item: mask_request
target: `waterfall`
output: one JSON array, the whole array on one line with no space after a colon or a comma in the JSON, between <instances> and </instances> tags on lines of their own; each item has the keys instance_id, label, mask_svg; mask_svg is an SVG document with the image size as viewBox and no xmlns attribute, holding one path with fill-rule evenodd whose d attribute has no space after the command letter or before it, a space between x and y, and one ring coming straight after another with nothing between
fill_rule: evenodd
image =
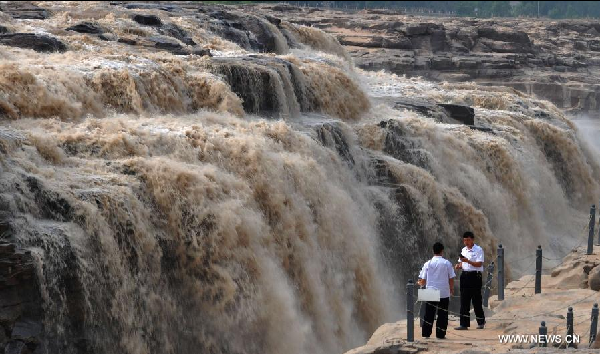
<instances>
[{"instance_id":1,"label":"waterfall","mask_svg":"<svg viewBox=\"0 0 600 354\"><path fill-rule=\"evenodd\" d=\"M29 31L33 25L41 33L53 33L70 48L66 53L41 54L28 49L7 47L0 68L0 238L31 252L42 306L43 334L39 346L52 353L293 353L339 353L363 344L380 324L402 318L404 285L430 256L433 242L444 241L450 260L456 257L464 230L471 230L491 261L498 243L505 246L509 271L516 276L528 271L526 258L541 244L549 257L563 255L581 240L586 210L600 193L598 162L573 123L551 104L510 90L469 84L451 85L356 69L338 40L320 30L284 22L256 11L208 6L169 13L153 9L143 11L177 28L195 43L211 50L214 56L179 55L146 43L166 31L133 22L130 14L142 11L106 4L89 4L87 10L43 3L55 10L53 16L37 24L14 20L8 22L12 31ZM396 103L409 99L474 106L477 129L431 117ZM87 18L94 8L105 15L93 19L116 35L139 42L134 45L85 34L62 33L67 20Z\"/></svg>"}]
</instances>

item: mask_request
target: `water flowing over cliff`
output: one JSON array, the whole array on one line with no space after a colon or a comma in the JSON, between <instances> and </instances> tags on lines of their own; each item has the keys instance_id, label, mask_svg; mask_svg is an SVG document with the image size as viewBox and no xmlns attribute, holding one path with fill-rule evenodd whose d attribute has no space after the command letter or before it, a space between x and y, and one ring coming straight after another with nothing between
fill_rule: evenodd
<instances>
[{"instance_id":1,"label":"water flowing over cliff","mask_svg":"<svg viewBox=\"0 0 600 354\"><path fill-rule=\"evenodd\" d=\"M519 261L541 243L549 256L562 255L581 240L582 216L600 190L597 178L600 167L573 123L554 106L512 90L465 84L441 84L357 69L336 39L318 29L292 24L266 14L260 9L181 5L38 3L48 11L46 19L19 19L4 9L0 21L8 33L0 35L0 149L0 238L31 252L44 311L20 316L43 324L43 334L27 342L28 347L63 353L339 353L362 344L381 323L402 317L403 287L429 256L431 244L442 239L450 257L455 257L465 229L473 230L491 260L498 242L505 245L511 273L519 274L529 265ZM474 107L476 127L460 124L439 103ZM0 291L13 291L10 284Z\"/></svg>"}]
</instances>

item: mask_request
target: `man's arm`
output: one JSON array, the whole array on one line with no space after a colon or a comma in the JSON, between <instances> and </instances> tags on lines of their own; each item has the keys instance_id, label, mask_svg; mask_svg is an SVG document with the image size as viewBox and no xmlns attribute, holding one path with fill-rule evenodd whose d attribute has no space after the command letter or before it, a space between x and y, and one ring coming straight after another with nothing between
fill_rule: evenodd
<instances>
[{"instance_id":1,"label":"man's arm","mask_svg":"<svg viewBox=\"0 0 600 354\"><path fill-rule=\"evenodd\" d=\"M448 264L448 273L450 294L451 296L454 295L454 279L456 276L456 275L453 268L451 263L449 261Z\"/></svg>"},{"instance_id":2,"label":"man's arm","mask_svg":"<svg viewBox=\"0 0 600 354\"><path fill-rule=\"evenodd\" d=\"M468 260L465 262L475 267L479 267L483 265L484 262L477 262Z\"/></svg>"},{"instance_id":3,"label":"man's arm","mask_svg":"<svg viewBox=\"0 0 600 354\"><path fill-rule=\"evenodd\" d=\"M484 253L482 248L479 248L479 250L476 254L473 261L467 260L467 263L475 267L480 267L483 265L484 261Z\"/></svg>"},{"instance_id":4,"label":"man's arm","mask_svg":"<svg viewBox=\"0 0 600 354\"><path fill-rule=\"evenodd\" d=\"M422 269L419 274L419 278L417 282L417 284L421 286L425 286L426 284L427 273L428 263L430 262L426 262L422 268Z\"/></svg>"}]
</instances>

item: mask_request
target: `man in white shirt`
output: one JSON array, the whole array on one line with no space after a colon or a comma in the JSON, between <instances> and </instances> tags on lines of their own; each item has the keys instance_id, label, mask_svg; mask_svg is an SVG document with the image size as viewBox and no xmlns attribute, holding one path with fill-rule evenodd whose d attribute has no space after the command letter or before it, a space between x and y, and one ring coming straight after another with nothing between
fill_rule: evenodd
<instances>
[{"instance_id":1,"label":"man in white shirt","mask_svg":"<svg viewBox=\"0 0 600 354\"><path fill-rule=\"evenodd\" d=\"M440 291L440 301L430 301L426 303L424 320L422 328L422 336L426 338L431 336L434 318L437 310L436 333L436 337L440 339L445 338L448 321L448 309L450 296L453 294L455 273L452 264L447 260L442 257L444 246L437 241L433 246L434 257L425 263L419 275L418 285L424 286L428 289L436 289Z\"/></svg>"},{"instance_id":2,"label":"man in white shirt","mask_svg":"<svg viewBox=\"0 0 600 354\"><path fill-rule=\"evenodd\" d=\"M482 305L482 297L481 293L483 265L484 261L484 252L482 248L474 243L474 234L468 230L463 236L463 242L465 246L461 251L459 262L455 267L457 269L462 269L460 280L460 297L461 301L460 312L460 326L455 328L457 330L467 330L470 326L470 308L472 302L478 326L477 329L483 329L485 324L485 317Z\"/></svg>"}]
</instances>

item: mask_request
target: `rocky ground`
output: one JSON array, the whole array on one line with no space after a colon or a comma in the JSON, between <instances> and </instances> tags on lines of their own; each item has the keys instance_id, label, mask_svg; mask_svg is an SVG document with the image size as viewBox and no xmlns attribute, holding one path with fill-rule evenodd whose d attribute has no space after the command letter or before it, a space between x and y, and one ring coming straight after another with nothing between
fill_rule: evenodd
<instances>
[{"instance_id":1,"label":"rocky ground","mask_svg":"<svg viewBox=\"0 0 600 354\"><path fill-rule=\"evenodd\" d=\"M574 319L574 333L580 335L581 342L578 347L580 353L596 353L600 345L598 341L588 350L591 310L594 304L600 302L600 247L596 246L594 255L586 255L586 249L578 248L565 257L561 265L555 268L547 275L542 275L542 294L534 294L534 275L527 275L506 285L504 301L498 301L496 294L490 298L490 308L486 309L487 325L484 330L454 331L453 327L458 326L458 316L450 315L449 329L446 340L421 338L417 319L415 330L415 343L406 342L406 322L402 321L395 323L382 325L373 335L365 346L350 351L345 354L398 353L415 353L422 352L475 354L532 352L532 344L501 344L498 335L511 334L537 334L541 321L545 321L549 334L566 335L566 314L569 306L573 307ZM559 345L548 348L536 348L534 352L546 353L563 352Z\"/></svg>"},{"instance_id":2,"label":"rocky ground","mask_svg":"<svg viewBox=\"0 0 600 354\"><path fill-rule=\"evenodd\" d=\"M495 19L424 17L402 14L398 12L371 10L359 12L327 10L276 5L267 8L276 16L289 21L317 27L335 35L348 51L359 67L371 70L384 70L409 76L420 76L434 80L453 82L474 81L481 84L510 86L527 93L532 93L574 113L598 114L600 91L598 84L600 56L600 23L592 20L562 20L507 18Z\"/></svg>"}]
</instances>

